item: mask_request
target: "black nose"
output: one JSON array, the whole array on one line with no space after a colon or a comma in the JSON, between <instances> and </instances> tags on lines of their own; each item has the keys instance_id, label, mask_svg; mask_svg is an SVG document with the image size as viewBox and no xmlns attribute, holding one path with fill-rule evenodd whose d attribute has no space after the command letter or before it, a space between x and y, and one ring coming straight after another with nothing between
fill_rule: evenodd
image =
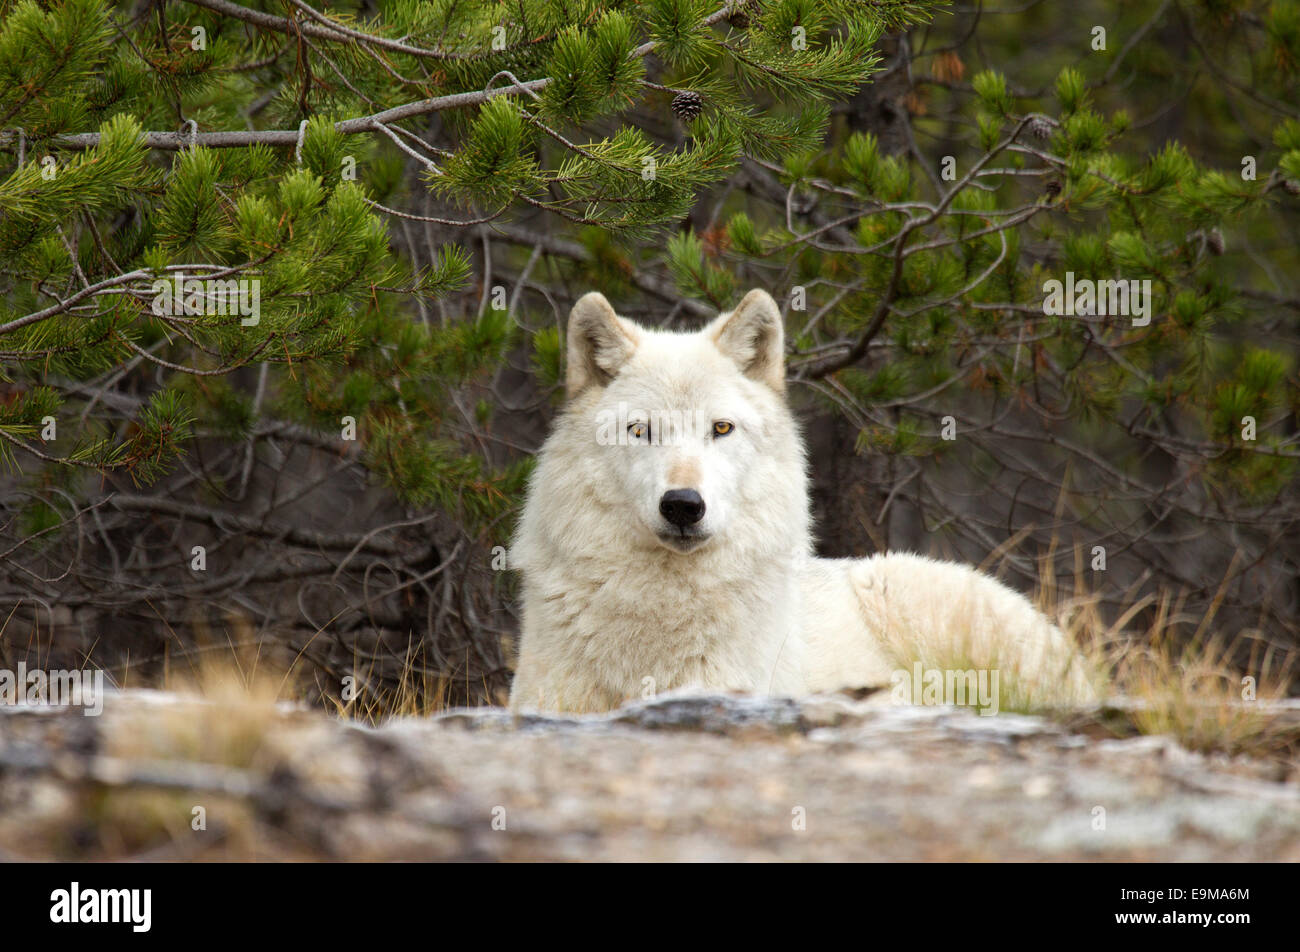
<instances>
[{"instance_id":1,"label":"black nose","mask_svg":"<svg viewBox=\"0 0 1300 952\"><path fill-rule=\"evenodd\" d=\"M661 499L659 507L662 516L670 523L681 528L698 523L703 517L706 509L704 501L697 491L690 489L676 489L665 492Z\"/></svg>"}]
</instances>

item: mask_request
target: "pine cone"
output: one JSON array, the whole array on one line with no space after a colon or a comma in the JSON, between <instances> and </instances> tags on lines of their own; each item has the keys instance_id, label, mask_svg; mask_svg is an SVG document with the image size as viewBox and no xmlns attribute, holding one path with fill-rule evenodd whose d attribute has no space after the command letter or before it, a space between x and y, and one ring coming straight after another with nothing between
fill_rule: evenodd
<instances>
[{"instance_id":1,"label":"pine cone","mask_svg":"<svg viewBox=\"0 0 1300 952\"><path fill-rule=\"evenodd\" d=\"M1295 180L1287 179L1283 181L1283 187L1290 195L1300 195L1300 183Z\"/></svg>"},{"instance_id":2,"label":"pine cone","mask_svg":"<svg viewBox=\"0 0 1300 952\"><path fill-rule=\"evenodd\" d=\"M745 30L749 28L750 24L750 18L743 8L737 10L730 14L728 21L731 26L738 30Z\"/></svg>"},{"instance_id":3,"label":"pine cone","mask_svg":"<svg viewBox=\"0 0 1300 952\"><path fill-rule=\"evenodd\" d=\"M1209 249L1216 255L1222 255L1225 250L1225 241L1222 233L1218 228L1214 228L1207 233L1206 238Z\"/></svg>"},{"instance_id":4,"label":"pine cone","mask_svg":"<svg viewBox=\"0 0 1300 952\"><path fill-rule=\"evenodd\" d=\"M1027 124L1027 132L1041 140L1045 141L1051 138L1052 132L1052 125L1047 121L1039 117L1035 117Z\"/></svg>"},{"instance_id":5,"label":"pine cone","mask_svg":"<svg viewBox=\"0 0 1300 952\"><path fill-rule=\"evenodd\" d=\"M703 107L703 99L701 95L692 91L684 91L676 95L672 101L671 108L675 116L680 120L684 122L692 121L701 114Z\"/></svg>"}]
</instances>

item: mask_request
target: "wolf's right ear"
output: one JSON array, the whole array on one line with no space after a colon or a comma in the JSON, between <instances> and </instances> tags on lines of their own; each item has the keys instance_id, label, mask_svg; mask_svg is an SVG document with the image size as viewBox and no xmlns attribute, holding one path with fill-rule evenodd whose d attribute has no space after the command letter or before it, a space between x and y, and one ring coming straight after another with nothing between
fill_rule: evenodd
<instances>
[{"instance_id":1,"label":"wolf's right ear","mask_svg":"<svg viewBox=\"0 0 1300 952\"><path fill-rule=\"evenodd\" d=\"M588 292L576 302L570 314L567 330L567 355L566 388L567 396L571 399L591 385L606 385L637 347L638 335L634 325L618 317L606 298L600 292Z\"/></svg>"}]
</instances>

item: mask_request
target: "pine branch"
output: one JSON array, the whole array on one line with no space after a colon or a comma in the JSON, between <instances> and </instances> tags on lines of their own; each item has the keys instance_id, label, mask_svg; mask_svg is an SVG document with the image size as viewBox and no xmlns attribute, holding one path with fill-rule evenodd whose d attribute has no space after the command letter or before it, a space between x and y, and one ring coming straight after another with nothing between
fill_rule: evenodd
<instances>
[{"instance_id":1,"label":"pine branch","mask_svg":"<svg viewBox=\"0 0 1300 952\"><path fill-rule=\"evenodd\" d=\"M552 78L544 77L501 87L443 95L398 106L366 116L344 120L334 124L335 131L343 135L375 133L376 126L439 112L481 105L499 96L521 91L534 95L552 83ZM260 144L277 147L296 147L300 141L299 130L254 130L188 133L190 132L143 132L144 145L152 149L175 151L194 146L210 148L244 148ZM224 0L184 0L268 29L297 36L297 31L323 39L346 40L351 38L346 34L309 23L292 23L286 19L239 6ZM88 149L98 146L100 133L81 133L55 136L50 144L71 149ZM705 26L714 25L729 16L735 0L727 0L720 9L705 19ZM15 145L20 141L20 132L0 132L0 147ZM656 45L654 41L649 41L632 50L631 57L643 58L653 51ZM411 52L416 48L406 48L401 51L419 55L436 55L436 51ZM394 43L377 37L368 37L365 42Z\"/></svg>"},{"instance_id":2,"label":"pine branch","mask_svg":"<svg viewBox=\"0 0 1300 952\"><path fill-rule=\"evenodd\" d=\"M386 38L350 29L334 22L304 3L294 1L294 5L306 12L312 19L308 21L297 21L241 6L224 0L184 0L184 2L267 29L294 37L301 35L337 42L357 41L413 56L443 60L469 58L462 54L439 50L424 49Z\"/></svg>"},{"instance_id":3,"label":"pine branch","mask_svg":"<svg viewBox=\"0 0 1300 952\"><path fill-rule=\"evenodd\" d=\"M801 375L805 378L820 378L856 363L865 355L871 342L881 330L891 311L899 290L905 259L926 246L907 248L906 241L911 233L934 223L987 164L1013 144L1032 118L1024 117L1019 120L1013 130L1004 140L974 163L970 169L927 214L909 220L889 242L896 244L889 283L866 327L848 350L842 354L825 358L807 367ZM1015 218L987 231L999 230L1019 223Z\"/></svg>"},{"instance_id":4,"label":"pine branch","mask_svg":"<svg viewBox=\"0 0 1300 952\"><path fill-rule=\"evenodd\" d=\"M530 91L540 90L550 83L549 77L524 83L519 87L501 87L487 90L450 94L406 104L363 117L343 120L334 124L334 130L341 135L349 135L375 132L375 126L438 112L483 104L499 96L510 94L520 88ZM145 145L154 149L177 151L189 147L224 148L243 148L256 145L297 147L300 137L298 130L260 130L200 133L178 132L146 132L141 135ZM100 133L81 133L56 136L51 139L51 144L71 149L87 149L97 147L101 137ZM16 144L20 138L18 132L0 132L0 147Z\"/></svg>"}]
</instances>

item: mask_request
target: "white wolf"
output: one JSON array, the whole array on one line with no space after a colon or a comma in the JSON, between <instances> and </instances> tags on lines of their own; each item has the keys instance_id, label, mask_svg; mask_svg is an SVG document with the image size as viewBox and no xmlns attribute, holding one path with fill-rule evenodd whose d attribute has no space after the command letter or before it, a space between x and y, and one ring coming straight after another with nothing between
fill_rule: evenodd
<instances>
[{"instance_id":1,"label":"white wolf","mask_svg":"<svg viewBox=\"0 0 1300 952\"><path fill-rule=\"evenodd\" d=\"M885 684L920 661L935 669L993 668L1034 701L1072 701L1090 695L1089 679L1072 643L1021 595L968 567L901 553L838 561L814 558L803 442L785 397L783 324L772 296L756 289L697 333L676 333L644 328L618 316L601 293L587 293L573 308L567 329L567 405L540 451L509 562L522 573L522 638L510 705L516 710L604 711L654 691L689 688L791 695Z\"/></svg>"}]
</instances>

